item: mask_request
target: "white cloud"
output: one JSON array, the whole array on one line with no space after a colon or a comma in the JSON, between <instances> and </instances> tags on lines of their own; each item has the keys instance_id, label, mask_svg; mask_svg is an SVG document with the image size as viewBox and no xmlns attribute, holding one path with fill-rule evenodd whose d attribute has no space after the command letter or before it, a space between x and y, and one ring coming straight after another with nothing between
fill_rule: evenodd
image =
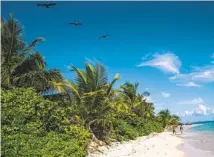
<instances>
[{"instance_id":1,"label":"white cloud","mask_svg":"<svg viewBox=\"0 0 214 157\"><path fill-rule=\"evenodd\" d=\"M168 73L179 74L179 70L181 65L181 61L180 61L179 57L174 54L170 52L163 54L154 54L152 59L150 60L148 60L139 64L138 66L141 67L146 66L150 66L158 69L164 72Z\"/></svg>"},{"instance_id":2,"label":"white cloud","mask_svg":"<svg viewBox=\"0 0 214 157\"><path fill-rule=\"evenodd\" d=\"M198 104L198 107L194 109L189 111L190 110L186 110L184 113L184 116L192 116L190 115L199 116L203 116L210 115L214 114L214 108L208 107L204 105L200 104L199 106Z\"/></svg>"},{"instance_id":3,"label":"white cloud","mask_svg":"<svg viewBox=\"0 0 214 157\"><path fill-rule=\"evenodd\" d=\"M189 111L187 110L185 111L183 116L189 116L193 114L193 111Z\"/></svg>"},{"instance_id":4,"label":"white cloud","mask_svg":"<svg viewBox=\"0 0 214 157\"><path fill-rule=\"evenodd\" d=\"M201 87L201 85L195 83L190 81L190 82L185 83L181 84L175 84L178 86L193 87Z\"/></svg>"},{"instance_id":5,"label":"white cloud","mask_svg":"<svg viewBox=\"0 0 214 157\"><path fill-rule=\"evenodd\" d=\"M178 82L204 82L202 83L209 82L214 82L214 65L207 65L209 66L199 67L195 68L195 70L193 72L185 74L179 74L169 78L170 80Z\"/></svg>"},{"instance_id":6,"label":"white cloud","mask_svg":"<svg viewBox=\"0 0 214 157\"><path fill-rule=\"evenodd\" d=\"M199 98L194 98L194 99L180 102L177 103L179 104L188 105L199 104L204 103L204 100L202 98L198 97Z\"/></svg>"},{"instance_id":7,"label":"white cloud","mask_svg":"<svg viewBox=\"0 0 214 157\"><path fill-rule=\"evenodd\" d=\"M167 98L171 96L171 94L170 93L162 92L161 91L161 95L165 98Z\"/></svg>"},{"instance_id":8,"label":"white cloud","mask_svg":"<svg viewBox=\"0 0 214 157\"><path fill-rule=\"evenodd\" d=\"M202 83L207 83L214 82L214 60L211 61L211 64L199 67L195 67L195 68L190 71L192 72L186 73L180 73L181 62L178 56L170 52L166 52L168 53L160 54L155 54L150 57L149 58L147 54L143 59L142 57L142 62L137 66L140 67L148 66L156 68L164 72L173 74L175 75L169 78L169 79L174 82L179 86L190 87L199 87L202 85L198 85ZM214 59L214 52L210 57Z\"/></svg>"}]
</instances>

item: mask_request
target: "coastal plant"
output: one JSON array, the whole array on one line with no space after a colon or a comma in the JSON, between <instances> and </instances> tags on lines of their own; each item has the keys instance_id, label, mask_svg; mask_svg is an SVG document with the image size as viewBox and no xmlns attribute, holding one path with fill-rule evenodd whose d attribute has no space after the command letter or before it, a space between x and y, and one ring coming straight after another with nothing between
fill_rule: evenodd
<instances>
[{"instance_id":1,"label":"coastal plant","mask_svg":"<svg viewBox=\"0 0 214 157\"><path fill-rule=\"evenodd\" d=\"M76 114L84 120L85 126L89 129L92 134L93 138L96 139L96 135L93 134L99 128L103 130L110 128L110 123L107 122L106 119L113 107L111 102L113 86L118 79L120 78L119 74L116 74L111 82L108 82L107 72L105 68L102 64L98 63L94 66L88 63L85 63L85 70L79 69L72 65L70 70L75 72L76 76L75 80L73 81L55 84L57 91L62 91L68 94L72 94L76 104ZM66 89L71 89L67 92Z\"/></svg>"},{"instance_id":2,"label":"coastal plant","mask_svg":"<svg viewBox=\"0 0 214 157\"><path fill-rule=\"evenodd\" d=\"M2 136L2 156L49 156L47 155L53 156L57 155L62 156L73 156L71 157L85 156L87 153L86 149L88 145L91 136L88 130L85 129L84 126L71 124L68 118L67 111L56 103L46 100L39 94L37 94L34 89L15 88L10 90L6 90L2 89L1 94L2 102L2 120L1 124L2 128L1 132Z\"/></svg>"},{"instance_id":3,"label":"coastal plant","mask_svg":"<svg viewBox=\"0 0 214 157\"><path fill-rule=\"evenodd\" d=\"M171 126L178 126L180 121L180 117L176 115L172 115L168 109L164 110L163 110L158 113L157 119L161 124L162 122L162 127L165 128Z\"/></svg>"},{"instance_id":4,"label":"coastal plant","mask_svg":"<svg viewBox=\"0 0 214 157\"><path fill-rule=\"evenodd\" d=\"M59 71L55 69L46 70L46 64L43 56L39 53L34 53L34 47L39 43L45 40L42 38L37 38L27 46L24 40L22 40L23 29L18 21L14 17L11 13L10 19L6 21L2 19L1 22L1 79L2 87L6 88L10 88L14 86L19 87L23 87L27 88L31 87L35 88L37 92L46 92L53 89L52 82L62 82L63 78Z\"/></svg>"}]
</instances>

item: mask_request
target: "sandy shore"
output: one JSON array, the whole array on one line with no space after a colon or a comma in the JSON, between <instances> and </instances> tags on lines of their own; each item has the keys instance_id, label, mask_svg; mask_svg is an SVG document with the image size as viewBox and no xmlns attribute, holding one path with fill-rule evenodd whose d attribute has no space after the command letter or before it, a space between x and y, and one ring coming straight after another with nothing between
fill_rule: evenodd
<instances>
[{"instance_id":1,"label":"sandy shore","mask_svg":"<svg viewBox=\"0 0 214 157\"><path fill-rule=\"evenodd\" d=\"M208 133L200 132L187 132L182 135L182 136L184 140L184 143L180 145L179 146L178 148L186 153L186 157L214 157L214 146L213 148L214 142L214 135L209 135Z\"/></svg>"},{"instance_id":2,"label":"sandy shore","mask_svg":"<svg viewBox=\"0 0 214 157\"><path fill-rule=\"evenodd\" d=\"M107 148L103 148L103 153L91 154L87 156L89 157L128 157L126 156L135 157L183 157L185 156L184 152L183 152L176 148L183 143L183 139L176 136L173 136L171 132L162 132L164 133L157 134L153 136L147 136L141 137L135 140L121 143L115 143L111 146Z\"/></svg>"}]
</instances>

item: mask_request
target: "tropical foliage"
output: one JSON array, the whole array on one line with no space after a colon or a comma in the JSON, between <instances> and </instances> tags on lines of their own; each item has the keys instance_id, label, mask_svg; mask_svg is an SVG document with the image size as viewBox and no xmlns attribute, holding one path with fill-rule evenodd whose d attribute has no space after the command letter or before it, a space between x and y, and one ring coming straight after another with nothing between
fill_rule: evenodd
<instances>
[{"instance_id":1,"label":"tropical foliage","mask_svg":"<svg viewBox=\"0 0 214 157\"><path fill-rule=\"evenodd\" d=\"M1 122L2 130L2 156L59 156L72 156L79 157L86 155L86 148L88 144L89 140L90 134L83 126L74 125L70 125L68 109L54 102L49 101L44 99L41 95L36 93L33 89L16 88L9 90L1 90L2 98L2 124Z\"/></svg>"},{"instance_id":2,"label":"tropical foliage","mask_svg":"<svg viewBox=\"0 0 214 157\"><path fill-rule=\"evenodd\" d=\"M157 117L158 121L162 123L162 127L165 128L168 126L173 126L171 125L177 126L179 125L180 117L179 117L176 115L171 115L169 110L167 109L165 110L163 110L159 112Z\"/></svg>"},{"instance_id":3,"label":"tropical foliage","mask_svg":"<svg viewBox=\"0 0 214 157\"><path fill-rule=\"evenodd\" d=\"M146 101L146 98L151 94L147 92L141 93L138 92L139 83L135 83L127 82L121 85L119 89L114 88L120 78L120 74L115 74L113 78L109 79L107 71L104 65L100 63L93 64L85 63L85 68L81 69L73 65L69 69L77 76L69 81L64 79L58 70L52 69L47 71L45 61L40 53L35 53L33 49L37 43L44 40L40 37L27 46L21 38L22 28L12 15L8 21L1 21L2 52L1 55L2 59L1 64L2 71L1 75L2 85L1 92L2 114L2 152L1 156L57 156L82 157L87 155L87 148L90 142L101 140L107 143L115 140L120 141L134 139L139 136L147 135L153 132L161 132L166 127L173 125L178 125L179 117L170 114L169 110L164 110L156 115L154 111L155 107L152 103ZM49 92L51 90L55 93Z\"/></svg>"},{"instance_id":4,"label":"tropical foliage","mask_svg":"<svg viewBox=\"0 0 214 157\"><path fill-rule=\"evenodd\" d=\"M54 69L50 70L45 70L46 64L43 58L40 53L34 53L33 48L39 43L45 40L42 38L36 38L28 47L26 44L21 38L22 38L23 29L21 27L18 21L14 19L13 14L8 21L1 20L1 77L1 82L3 87L8 88L13 86L20 87L34 87L37 92L44 92L53 89L52 82L59 82L63 80L63 78L59 71Z\"/></svg>"}]
</instances>

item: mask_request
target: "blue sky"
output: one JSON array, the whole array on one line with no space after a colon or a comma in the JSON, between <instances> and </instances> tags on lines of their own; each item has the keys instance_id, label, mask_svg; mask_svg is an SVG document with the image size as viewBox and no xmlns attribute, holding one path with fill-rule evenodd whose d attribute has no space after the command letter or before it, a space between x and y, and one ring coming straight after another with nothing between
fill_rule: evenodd
<instances>
[{"instance_id":1,"label":"blue sky","mask_svg":"<svg viewBox=\"0 0 214 157\"><path fill-rule=\"evenodd\" d=\"M127 81L138 82L140 83L139 93L148 90L151 94L150 101L154 102L157 112L162 109L168 108L174 113L181 115L184 121L210 120L214 120L214 103L213 99L214 93L214 11L214 2L61 2L57 5L48 9L36 6L37 2L2 2L2 17L7 20L10 13L14 13L15 17L20 21L24 28L24 32L23 37L28 43L37 37L44 37L46 41L38 45L35 49L44 55L48 64L48 68L59 68L67 79L73 79L73 74L69 72L67 66L73 64L78 67L83 68L85 61L93 62L98 61L107 66L110 79L116 73L120 73L122 78L116 86ZM75 27L67 23L73 21L78 21L83 22L83 26ZM104 39L99 39L99 36L107 33L110 36Z\"/></svg>"}]
</instances>

